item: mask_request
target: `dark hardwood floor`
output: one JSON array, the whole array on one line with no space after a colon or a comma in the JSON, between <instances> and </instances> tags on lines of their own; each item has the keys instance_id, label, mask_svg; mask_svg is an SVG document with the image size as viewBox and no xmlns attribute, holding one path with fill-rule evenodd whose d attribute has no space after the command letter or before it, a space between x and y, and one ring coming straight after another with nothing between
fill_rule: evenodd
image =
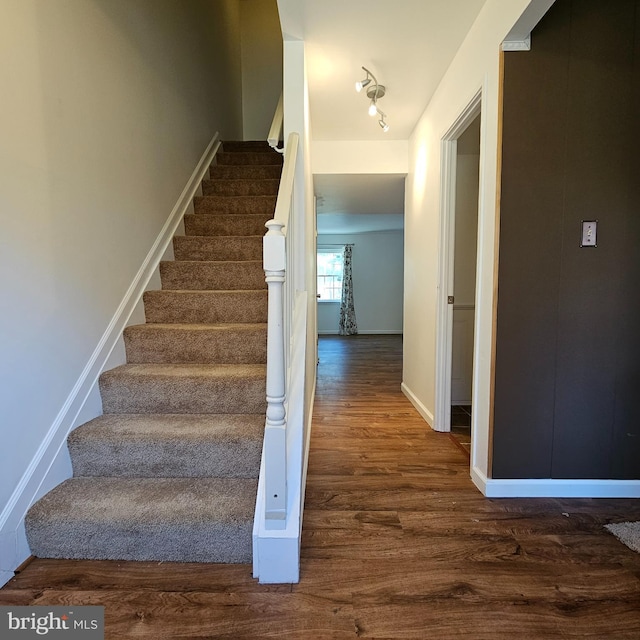
<instances>
[{"instance_id":1,"label":"dark hardwood floor","mask_svg":"<svg viewBox=\"0 0 640 640\"><path fill-rule=\"evenodd\" d=\"M336 639L361 637L382 640L405 638L444 640L462 637L469 640L572 638L640 639L640 558L603 529L604 522L640 519L640 500L485 499L470 482L467 456L448 436L431 431L401 392L401 339L396 336L322 337L303 533L301 580L297 585L257 585L248 566L238 566L34 560L0 591L0 604L104 604L108 638L229 638Z\"/></svg>"},{"instance_id":2,"label":"dark hardwood floor","mask_svg":"<svg viewBox=\"0 0 640 640\"><path fill-rule=\"evenodd\" d=\"M450 435L456 445L464 451L468 459L470 459L471 445L471 406L463 405L455 405L451 407L451 417L450 424L451 428Z\"/></svg>"}]
</instances>

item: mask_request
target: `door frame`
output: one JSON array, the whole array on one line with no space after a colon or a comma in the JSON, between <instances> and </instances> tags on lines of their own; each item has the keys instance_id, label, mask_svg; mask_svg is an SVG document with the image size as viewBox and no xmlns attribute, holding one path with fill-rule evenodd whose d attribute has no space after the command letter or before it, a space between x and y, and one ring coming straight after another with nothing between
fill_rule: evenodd
<instances>
[{"instance_id":1,"label":"door frame","mask_svg":"<svg viewBox=\"0 0 640 640\"><path fill-rule=\"evenodd\" d=\"M451 388L453 329L453 305L448 302L449 296L453 294L455 242L456 171L457 159L457 141L460 136L481 112L482 90L480 88L441 139L441 167L439 237L439 246L436 343L435 400L434 430L444 432L451 431ZM476 345L474 339L474 370Z\"/></svg>"}]
</instances>

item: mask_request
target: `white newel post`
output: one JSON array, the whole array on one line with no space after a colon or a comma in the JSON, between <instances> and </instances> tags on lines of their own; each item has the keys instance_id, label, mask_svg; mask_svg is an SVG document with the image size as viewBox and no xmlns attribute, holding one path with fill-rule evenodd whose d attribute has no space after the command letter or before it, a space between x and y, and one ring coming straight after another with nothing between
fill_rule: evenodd
<instances>
[{"instance_id":1,"label":"white newel post","mask_svg":"<svg viewBox=\"0 0 640 640\"><path fill-rule=\"evenodd\" d=\"M286 413L284 404L286 395L285 380L284 320L283 291L286 263L284 225L276 220L271 220L266 223L268 230L263 239L263 261L268 292L267 366L266 381L266 395L267 405L264 442L265 478L265 527L275 529L284 528L286 523Z\"/></svg>"}]
</instances>

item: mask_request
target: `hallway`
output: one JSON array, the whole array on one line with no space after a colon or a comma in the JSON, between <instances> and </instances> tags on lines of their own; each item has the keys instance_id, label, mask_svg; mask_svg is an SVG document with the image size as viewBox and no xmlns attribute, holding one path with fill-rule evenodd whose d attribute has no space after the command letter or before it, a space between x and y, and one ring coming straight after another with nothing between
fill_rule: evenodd
<instances>
[{"instance_id":1,"label":"hallway","mask_svg":"<svg viewBox=\"0 0 640 640\"><path fill-rule=\"evenodd\" d=\"M577 638L640 638L640 558L603 530L602 523L640 518L639 501L609 500L486 500L470 482L466 456L446 434L437 434L428 427L400 391L402 346L400 336L321 337L319 373L312 437L303 535L301 581L295 585L258 585L251 579L250 566L47 560L36 559L0 591L0 604L89 604L106 606L107 638L149 638L304 639L391 638L490 640Z\"/></svg>"},{"instance_id":2,"label":"hallway","mask_svg":"<svg viewBox=\"0 0 640 640\"><path fill-rule=\"evenodd\" d=\"M630 500L485 499L470 481L467 456L445 435L431 431L400 391L402 347L400 336L360 336L356 338L322 337L306 502L301 583L293 590L342 602L341 614L353 615L358 636L373 638L467 638L472 639L585 637L622 639L640 637L640 558L603 530L602 523L640 518L640 503Z\"/></svg>"}]
</instances>

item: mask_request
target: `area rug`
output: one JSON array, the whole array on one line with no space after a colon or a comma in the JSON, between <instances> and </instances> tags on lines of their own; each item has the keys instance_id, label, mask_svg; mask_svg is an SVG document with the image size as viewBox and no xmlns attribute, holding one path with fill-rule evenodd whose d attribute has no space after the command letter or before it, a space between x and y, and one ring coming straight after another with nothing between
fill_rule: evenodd
<instances>
[{"instance_id":1,"label":"area rug","mask_svg":"<svg viewBox=\"0 0 640 640\"><path fill-rule=\"evenodd\" d=\"M609 531L623 543L631 549L637 552L640 552L640 522L624 522L618 523L604 525L607 530Z\"/></svg>"}]
</instances>

